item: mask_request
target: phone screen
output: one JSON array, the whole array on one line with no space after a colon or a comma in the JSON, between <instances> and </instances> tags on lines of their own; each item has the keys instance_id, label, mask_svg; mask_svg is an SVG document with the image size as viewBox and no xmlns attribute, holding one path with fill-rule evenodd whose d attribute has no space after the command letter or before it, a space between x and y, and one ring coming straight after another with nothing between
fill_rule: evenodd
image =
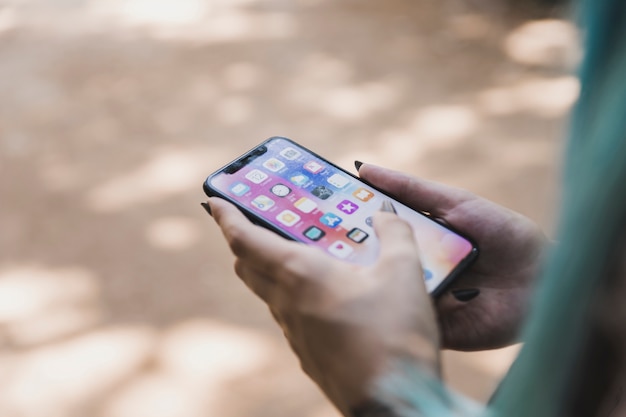
<instances>
[{"instance_id":1,"label":"phone screen","mask_svg":"<svg viewBox=\"0 0 626 417\"><path fill-rule=\"evenodd\" d=\"M473 259L477 253L475 246L466 238L420 213L392 199L374 188L303 147L288 139L275 137L268 140L252 151L208 177L204 186L207 194L221 196L235 203L250 216L291 239L317 246L332 256L350 262L365 265L372 264L378 258L379 246L372 224L372 217L385 201L391 201L399 216L411 224L418 242L427 290L432 293Z\"/></svg>"}]
</instances>

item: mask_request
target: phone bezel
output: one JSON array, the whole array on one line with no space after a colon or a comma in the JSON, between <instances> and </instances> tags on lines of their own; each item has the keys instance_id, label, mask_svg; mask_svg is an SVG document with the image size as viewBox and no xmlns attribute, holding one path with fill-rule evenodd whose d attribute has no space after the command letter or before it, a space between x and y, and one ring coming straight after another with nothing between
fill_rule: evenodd
<instances>
[{"instance_id":1,"label":"phone bezel","mask_svg":"<svg viewBox=\"0 0 626 417\"><path fill-rule=\"evenodd\" d=\"M215 171L207 177L203 184L203 189L206 195L210 197L217 197L222 198L232 203L253 223L268 229L289 240L300 242L307 244L308 242L303 239L300 239L279 228L242 204L231 196L211 186L211 179L224 172L232 166L241 163L241 161L249 159L246 164L241 166L235 171L227 174L231 175L244 167L256 158L248 158L260 148L266 147L268 143L274 140L281 140L286 141L318 158L341 172L346 174L358 181L372 188L383 195L406 206L410 209L419 214L453 232L470 242L472 248L468 255L456 265L453 269L430 294L434 297L440 295L451 282L472 263L475 261L479 253L479 249L474 241L450 225L439 222L427 213L413 209L375 186L337 165L313 151L289 138L278 136L272 136Z\"/></svg>"}]
</instances>

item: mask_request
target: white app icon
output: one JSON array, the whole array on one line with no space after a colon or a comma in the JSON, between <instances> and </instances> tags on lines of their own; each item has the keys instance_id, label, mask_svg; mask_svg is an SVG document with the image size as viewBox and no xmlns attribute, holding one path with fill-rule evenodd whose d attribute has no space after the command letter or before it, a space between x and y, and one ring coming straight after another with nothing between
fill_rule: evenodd
<instances>
[{"instance_id":1,"label":"white app icon","mask_svg":"<svg viewBox=\"0 0 626 417\"><path fill-rule=\"evenodd\" d=\"M333 175L327 179L327 182L335 187L340 189L343 188L350 183L349 179L339 174L335 174Z\"/></svg>"},{"instance_id":2,"label":"white app icon","mask_svg":"<svg viewBox=\"0 0 626 417\"><path fill-rule=\"evenodd\" d=\"M266 161L262 165L272 172L276 172L282 169L285 165L283 162L275 158L271 158Z\"/></svg>"},{"instance_id":3,"label":"white app icon","mask_svg":"<svg viewBox=\"0 0 626 417\"><path fill-rule=\"evenodd\" d=\"M284 197L291 193L291 189L288 187L282 184L277 184L272 187L270 191L275 195L279 197Z\"/></svg>"},{"instance_id":4,"label":"white app icon","mask_svg":"<svg viewBox=\"0 0 626 417\"><path fill-rule=\"evenodd\" d=\"M278 221L286 226L290 227L294 225L299 222L301 218L300 217L299 215L289 210L283 210L276 218Z\"/></svg>"},{"instance_id":5,"label":"white app icon","mask_svg":"<svg viewBox=\"0 0 626 417\"><path fill-rule=\"evenodd\" d=\"M252 200L251 204L257 208L262 211L266 211L270 209L271 207L275 205L274 201L268 197L264 195L259 195L253 200Z\"/></svg>"},{"instance_id":6,"label":"white app icon","mask_svg":"<svg viewBox=\"0 0 626 417\"><path fill-rule=\"evenodd\" d=\"M295 207L299 209L301 211L305 213L310 213L317 208L317 204L314 201L304 197L294 203Z\"/></svg>"},{"instance_id":7,"label":"white app icon","mask_svg":"<svg viewBox=\"0 0 626 417\"><path fill-rule=\"evenodd\" d=\"M268 175L261 171L257 169L254 169L246 174L245 177L252 182L256 184L259 184L269 177L268 176Z\"/></svg>"},{"instance_id":8,"label":"white app icon","mask_svg":"<svg viewBox=\"0 0 626 417\"><path fill-rule=\"evenodd\" d=\"M287 147L281 151L280 154L282 156L286 159L289 160L294 160L298 158L301 154L300 152L291 147Z\"/></svg>"},{"instance_id":9,"label":"white app icon","mask_svg":"<svg viewBox=\"0 0 626 417\"><path fill-rule=\"evenodd\" d=\"M353 251L353 248L347 243L340 240L333 243L328 249L329 253L330 253L338 258L343 259L347 258Z\"/></svg>"}]
</instances>

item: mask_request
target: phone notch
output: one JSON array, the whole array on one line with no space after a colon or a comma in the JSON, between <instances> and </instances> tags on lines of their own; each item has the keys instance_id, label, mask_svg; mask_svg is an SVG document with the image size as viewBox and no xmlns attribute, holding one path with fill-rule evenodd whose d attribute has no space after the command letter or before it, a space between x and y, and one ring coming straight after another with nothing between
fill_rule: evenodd
<instances>
[{"instance_id":1,"label":"phone notch","mask_svg":"<svg viewBox=\"0 0 626 417\"><path fill-rule=\"evenodd\" d=\"M234 162L223 170L223 172L230 175L234 174L249 164L256 159L263 155L267 153L268 149L267 146L263 145L255 149L242 158Z\"/></svg>"}]
</instances>

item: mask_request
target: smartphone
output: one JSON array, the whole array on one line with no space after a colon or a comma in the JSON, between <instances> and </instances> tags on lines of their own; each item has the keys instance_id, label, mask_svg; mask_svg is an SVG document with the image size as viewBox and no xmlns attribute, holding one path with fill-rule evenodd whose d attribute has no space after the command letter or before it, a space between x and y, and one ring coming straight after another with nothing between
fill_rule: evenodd
<instances>
[{"instance_id":1,"label":"smartphone","mask_svg":"<svg viewBox=\"0 0 626 417\"><path fill-rule=\"evenodd\" d=\"M381 208L383 202L391 202L398 215L411 225L420 249L420 255L427 290L433 295L439 294L451 280L476 258L478 250L471 240L434 220L426 214L414 210L386 195L374 187L311 151L291 140L283 137L272 137L207 177L203 187L206 194L223 198L233 203L252 221L289 239L317 246L332 256L348 262L364 265L372 264L378 258L379 246L372 224L372 215Z\"/></svg>"}]
</instances>

